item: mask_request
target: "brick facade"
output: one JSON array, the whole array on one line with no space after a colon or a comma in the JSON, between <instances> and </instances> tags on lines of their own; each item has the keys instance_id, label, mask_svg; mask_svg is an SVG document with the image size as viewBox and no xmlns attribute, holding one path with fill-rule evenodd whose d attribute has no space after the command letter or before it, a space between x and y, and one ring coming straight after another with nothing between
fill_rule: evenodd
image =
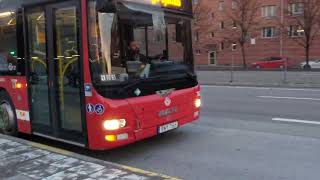
<instances>
[{"instance_id":1,"label":"brick facade","mask_svg":"<svg viewBox=\"0 0 320 180\"><path fill-rule=\"evenodd\" d=\"M251 33L246 46L247 62L248 67L253 62L261 60L262 58L274 56L280 56L287 57L291 66L295 66L304 61L305 57L305 51L303 47L296 42L293 38L303 38L301 37L290 37L286 31L292 20L286 9L288 9L288 4L287 0L259 0L259 9L256 14L259 19L259 24L254 32ZM215 63L212 65L221 66L230 65L232 62L232 52L234 56L234 63L237 67L242 65L242 58L239 46L233 52L230 43L226 43L220 36L225 31L220 27L223 20L225 29L233 26L233 25L225 10L232 7L232 0L194 0L194 3L198 1L198 4L194 4L194 8L198 8L195 12L196 21L194 22L193 29L193 44L195 59L195 63L198 65L211 65L209 53L216 56ZM310 59L320 58L320 37L316 37L310 51ZM275 6L275 17L266 18L262 16L263 12L262 8L266 6ZM266 38L262 37L262 29L265 27L275 27L274 37ZM281 17L283 17L283 22L288 22L285 30L280 31ZM224 10L218 9L223 5L220 3L223 3ZM255 44L250 43L251 39L254 39ZM224 49L221 48L223 42Z\"/></svg>"}]
</instances>

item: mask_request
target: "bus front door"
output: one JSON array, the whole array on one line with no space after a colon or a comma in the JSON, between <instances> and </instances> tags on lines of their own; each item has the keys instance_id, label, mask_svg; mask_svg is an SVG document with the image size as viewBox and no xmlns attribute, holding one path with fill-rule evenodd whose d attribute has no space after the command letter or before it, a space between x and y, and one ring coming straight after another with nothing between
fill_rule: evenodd
<instances>
[{"instance_id":1,"label":"bus front door","mask_svg":"<svg viewBox=\"0 0 320 180\"><path fill-rule=\"evenodd\" d=\"M83 101L81 89L82 85L81 60L79 42L79 13L79 5L75 2L71 1L57 4L50 4L25 8L25 20L27 50L30 108L32 128L34 134L60 140L63 140L81 145L85 144L85 132L83 115Z\"/></svg>"}]
</instances>

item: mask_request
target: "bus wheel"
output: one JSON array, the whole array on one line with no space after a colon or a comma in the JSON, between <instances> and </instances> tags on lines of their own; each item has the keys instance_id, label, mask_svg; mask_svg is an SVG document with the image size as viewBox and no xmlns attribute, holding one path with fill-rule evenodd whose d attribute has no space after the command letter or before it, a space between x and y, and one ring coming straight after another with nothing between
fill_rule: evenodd
<instances>
[{"instance_id":1,"label":"bus wheel","mask_svg":"<svg viewBox=\"0 0 320 180\"><path fill-rule=\"evenodd\" d=\"M2 91L0 91L0 132L1 132L7 135L16 135L17 133L16 117L14 112L14 108L12 104L11 100L6 92Z\"/></svg>"}]
</instances>

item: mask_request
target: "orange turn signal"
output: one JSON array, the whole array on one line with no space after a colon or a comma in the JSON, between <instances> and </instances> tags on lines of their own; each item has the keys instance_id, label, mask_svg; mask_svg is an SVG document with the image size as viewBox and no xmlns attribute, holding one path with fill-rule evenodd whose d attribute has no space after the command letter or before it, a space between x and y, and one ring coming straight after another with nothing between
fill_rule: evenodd
<instances>
[{"instance_id":1,"label":"orange turn signal","mask_svg":"<svg viewBox=\"0 0 320 180\"><path fill-rule=\"evenodd\" d=\"M106 135L105 138L106 141L113 142L117 140L117 136L115 135Z\"/></svg>"}]
</instances>

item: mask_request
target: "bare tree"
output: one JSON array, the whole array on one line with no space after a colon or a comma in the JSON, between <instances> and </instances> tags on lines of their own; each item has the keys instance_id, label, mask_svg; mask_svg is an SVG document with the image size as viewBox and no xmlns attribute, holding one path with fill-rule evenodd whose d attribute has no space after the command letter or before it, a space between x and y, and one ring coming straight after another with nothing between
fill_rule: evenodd
<instances>
[{"instance_id":1,"label":"bare tree","mask_svg":"<svg viewBox=\"0 0 320 180\"><path fill-rule=\"evenodd\" d=\"M197 27L204 26L209 26L208 19L209 21L209 16L211 12L211 10L204 2L204 0L195 0L193 4L193 8L194 22L195 26L199 26Z\"/></svg>"},{"instance_id":2,"label":"bare tree","mask_svg":"<svg viewBox=\"0 0 320 180\"><path fill-rule=\"evenodd\" d=\"M288 0L289 5L287 6L290 8L285 9L286 14L291 16L290 20L284 23L281 27L288 27L288 32L287 30L289 36L297 36L296 38L292 38L296 43L304 48L305 52L305 58L306 64L304 68L309 69L311 68L309 64L310 56L310 48L312 47L314 39L318 35L320 28L319 29L320 15L320 0Z\"/></svg>"},{"instance_id":3,"label":"bare tree","mask_svg":"<svg viewBox=\"0 0 320 180\"><path fill-rule=\"evenodd\" d=\"M226 40L230 44L236 43L240 45L243 63L243 67L245 68L247 67L246 52L246 46L250 39L250 35L255 33L258 27L259 23L258 13L261 7L258 0L233 0L232 3L233 3L230 9L226 9L226 15L229 22L227 23L229 24L221 33L225 42Z\"/></svg>"}]
</instances>

